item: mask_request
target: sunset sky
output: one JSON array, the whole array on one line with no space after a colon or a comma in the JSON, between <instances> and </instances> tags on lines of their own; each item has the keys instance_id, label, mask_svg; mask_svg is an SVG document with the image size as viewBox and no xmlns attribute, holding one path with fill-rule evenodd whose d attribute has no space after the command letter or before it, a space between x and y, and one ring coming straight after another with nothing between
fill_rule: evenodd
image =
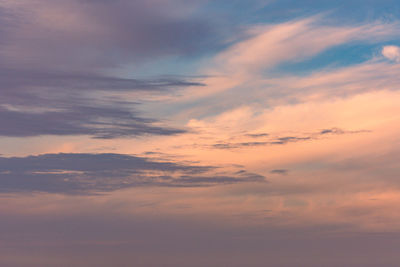
<instances>
[{"instance_id":1,"label":"sunset sky","mask_svg":"<svg viewBox=\"0 0 400 267\"><path fill-rule=\"evenodd\" d=\"M217 0L0 0L0 267L57 266L220 267L275 267L400 266L400 0Z\"/></svg>"}]
</instances>

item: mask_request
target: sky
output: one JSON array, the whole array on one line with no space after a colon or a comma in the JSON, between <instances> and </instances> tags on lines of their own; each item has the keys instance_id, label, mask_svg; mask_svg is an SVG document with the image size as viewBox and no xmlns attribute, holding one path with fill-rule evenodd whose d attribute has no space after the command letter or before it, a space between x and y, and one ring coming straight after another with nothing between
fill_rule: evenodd
<instances>
[{"instance_id":1,"label":"sky","mask_svg":"<svg viewBox=\"0 0 400 267\"><path fill-rule=\"evenodd\" d=\"M43 266L146 266L185 267L216 266L348 267L399 266L400 224L400 2L396 0L318 0L218 0L0 0L0 265L7 267Z\"/></svg>"}]
</instances>

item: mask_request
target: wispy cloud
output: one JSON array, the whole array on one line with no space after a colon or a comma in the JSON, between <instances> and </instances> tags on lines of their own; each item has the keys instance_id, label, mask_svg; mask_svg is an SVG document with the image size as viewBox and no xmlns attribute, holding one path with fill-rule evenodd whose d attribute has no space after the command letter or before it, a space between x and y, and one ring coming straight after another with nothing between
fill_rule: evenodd
<instances>
[{"instance_id":1,"label":"wispy cloud","mask_svg":"<svg viewBox=\"0 0 400 267\"><path fill-rule=\"evenodd\" d=\"M231 142L227 141L214 144L210 147L218 149L236 149L250 147L254 147L272 145L284 145L290 143L309 141L315 140L320 138L325 135L336 135L347 134L364 133L369 131L364 130L354 131L349 131L343 130L339 128L332 128L328 129L324 129L318 132L312 133L307 135L299 136L285 136L272 138L270 137L264 141L258 141L236 142ZM254 138L260 137L259 135L253 136L255 135L247 135L246 136Z\"/></svg>"},{"instance_id":2,"label":"wispy cloud","mask_svg":"<svg viewBox=\"0 0 400 267\"><path fill-rule=\"evenodd\" d=\"M282 95L290 96L290 93L277 91L278 87L271 83L271 78L277 74L269 77L268 72L285 62L301 62L314 57L324 51L342 45L352 43L370 44L395 39L400 29L400 24L396 21L389 23L377 21L354 25L333 25L323 19L321 15L311 17L291 20L287 22L275 24L264 24L248 27L247 32L248 39L239 41L218 54L213 59L202 72L210 76L203 82L209 86L198 92L192 91L189 98L222 94L220 92L236 90L243 88L258 95L261 87L265 91L270 93L270 97Z\"/></svg>"}]
</instances>

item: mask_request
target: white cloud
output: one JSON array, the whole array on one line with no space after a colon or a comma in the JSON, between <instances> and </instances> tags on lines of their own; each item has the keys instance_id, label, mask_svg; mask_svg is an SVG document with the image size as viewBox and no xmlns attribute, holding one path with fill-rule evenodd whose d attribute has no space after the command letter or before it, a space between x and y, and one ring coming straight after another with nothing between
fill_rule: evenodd
<instances>
[{"instance_id":1,"label":"white cloud","mask_svg":"<svg viewBox=\"0 0 400 267\"><path fill-rule=\"evenodd\" d=\"M382 50L382 55L388 59L396 62L400 63L400 47L391 45L389 46L384 46Z\"/></svg>"}]
</instances>

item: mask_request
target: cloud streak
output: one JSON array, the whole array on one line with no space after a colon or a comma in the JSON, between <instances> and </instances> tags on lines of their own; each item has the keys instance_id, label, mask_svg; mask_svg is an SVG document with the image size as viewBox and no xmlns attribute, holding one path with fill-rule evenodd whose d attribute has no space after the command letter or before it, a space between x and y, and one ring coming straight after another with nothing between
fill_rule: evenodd
<instances>
[{"instance_id":1,"label":"cloud streak","mask_svg":"<svg viewBox=\"0 0 400 267\"><path fill-rule=\"evenodd\" d=\"M0 76L2 80L0 87L0 123L5 126L0 129L0 136L20 137L46 135L87 135L97 138L112 138L145 135L171 135L185 132L185 130L161 125L160 120L145 118L135 109L140 102L140 97L146 93L155 94L166 93L181 87L194 86L202 86L202 84L185 80L181 78L160 78L143 80L112 77L96 74L52 72L4 69L0 67ZM133 97L126 96L133 93L137 95Z\"/></svg>"},{"instance_id":2,"label":"cloud streak","mask_svg":"<svg viewBox=\"0 0 400 267\"><path fill-rule=\"evenodd\" d=\"M11 137L23 137L47 135L56 135L60 136L73 135L86 135L102 139L108 139L133 136L150 135L171 135L183 133L186 130L153 125L156 121L152 119L143 118L126 108L122 107L118 108L103 106L94 106L74 105L64 107L68 110L50 111L35 113L11 110L0 106L0 123L7 126L1 128L0 135Z\"/></svg>"},{"instance_id":3,"label":"cloud streak","mask_svg":"<svg viewBox=\"0 0 400 267\"><path fill-rule=\"evenodd\" d=\"M30 192L39 192L69 194L78 194L82 195L113 191L124 188L149 186L162 187L201 187L248 182L266 182L265 177L243 170L235 172L224 172L213 166L199 166L167 161L156 161L148 158L121 154L46 154L35 156L7 158L0 157L0 192L5 193Z\"/></svg>"},{"instance_id":4,"label":"cloud streak","mask_svg":"<svg viewBox=\"0 0 400 267\"><path fill-rule=\"evenodd\" d=\"M210 147L217 149L237 149L249 147L254 147L272 145L285 145L289 143L301 142L308 141L316 140L324 136L329 135L333 135L352 134L369 132L364 130L358 131L349 131L343 130L339 128L330 128L328 129L324 129L318 132L312 133L308 135L302 136L286 136L271 138L265 141L258 141L236 142L222 142L214 144ZM261 135L251 135L247 134L246 136L248 137L257 138ZM265 136L264 133L261 137Z\"/></svg>"}]
</instances>

